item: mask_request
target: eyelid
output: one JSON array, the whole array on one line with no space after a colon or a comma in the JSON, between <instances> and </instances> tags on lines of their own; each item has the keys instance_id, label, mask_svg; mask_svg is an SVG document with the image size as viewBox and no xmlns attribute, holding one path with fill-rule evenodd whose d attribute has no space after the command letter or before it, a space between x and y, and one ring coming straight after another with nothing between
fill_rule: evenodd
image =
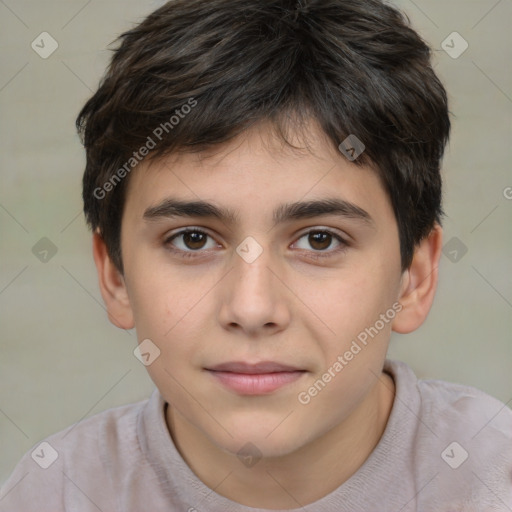
<instances>
[{"instance_id":1,"label":"eyelid","mask_svg":"<svg viewBox=\"0 0 512 512\"><path fill-rule=\"evenodd\" d=\"M196 233L201 233L214 240L218 243L213 235L209 231L204 228L193 226L188 226L185 228L181 228L176 231L169 234L164 235L163 240L164 245L168 244L174 239L180 236L191 232ZM187 251L190 252L205 252L201 250L195 251Z\"/></svg>"},{"instance_id":2,"label":"eyelid","mask_svg":"<svg viewBox=\"0 0 512 512\"><path fill-rule=\"evenodd\" d=\"M347 233L331 227L319 225L314 225L304 229L306 231L300 231L295 237L300 238L312 232L326 232L336 236L343 240L346 243L353 238Z\"/></svg>"},{"instance_id":3,"label":"eyelid","mask_svg":"<svg viewBox=\"0 0 512 512\"><path fill-rule=\"evenodd\" d=\"M300 251L305 251L308 255L309 258L317 260L323 258L335 257L345 252L352 244L347 241L346 237L333 228L323 227L318 227L314 226L309 228L297 236L294 244L304 237L312 233L318 232L323 233L327 233L339 242L339 246L333 249L321 250L317 250L297 249Z\"/></svg>"}]
</instances>

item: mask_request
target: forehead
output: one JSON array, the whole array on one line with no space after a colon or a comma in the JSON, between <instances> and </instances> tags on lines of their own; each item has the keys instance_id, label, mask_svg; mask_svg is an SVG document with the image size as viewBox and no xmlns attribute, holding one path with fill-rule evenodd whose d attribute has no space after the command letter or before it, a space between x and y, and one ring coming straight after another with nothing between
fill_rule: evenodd
<instances>
[{"instance_id":1,"label":"forehead","mask_svg":"<svg viewBox=\"0 0 512 512\"><path fill-rule=\"evenodd\" d=\"M367 211L373 212L373 216L389 215L392 211L390 203L377 173L373 168L355 165L337 150L315 123L311 123L306 131L291 134L286 138L296 147L291 147L274 135L270 124L260 124L244 132L233 140L199 153L176 153L154 161L141 163L132 171L127 190L125 209L126 216L141 219L147 210L156 207L170 197L189 201L205 201L216 205L229 215L231 221L240 222L243 216L266 215L275 221L279 207L287 203L324 198L339 199Z\"/></svg>"}]
</instances>

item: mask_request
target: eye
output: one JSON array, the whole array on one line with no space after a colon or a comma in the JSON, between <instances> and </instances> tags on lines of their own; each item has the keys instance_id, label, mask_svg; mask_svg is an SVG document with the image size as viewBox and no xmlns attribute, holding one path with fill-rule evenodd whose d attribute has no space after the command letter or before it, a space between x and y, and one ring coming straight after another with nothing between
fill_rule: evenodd
<instances>
[{"instance_id":1,"label":"eye","mask_svg":"<svg viewBox=\"0 0 512 512\"><path fill-rule=\"evenodd\" d=\"M316 230L311 230L304 234L299 239L299 241L305 239L307 244L314 249L313 250L312 258L332 256L346 250L349 244L339 235L329 230L314 229ZM333 240L337 243L336 248L330 251L326 251L332 244ZM306 247L298 247L301 249L310 250Z\"/></svg>"},{"instance_id":2,"label":"eye","mask_svg":"<svg viewBox=\"0 0 512 512\"><path fill-rule=\"evenodd\" d=\"M208 233L198 228L187 228L172 235L165 239L164 244L169 250L181 257L198 257L201 253L219 246ZM302 235L295 244L296 246L303 239L313 248L312 252L308 247L297 247L309 251L308 257L315 259L323 257L331 257L340 253L346 250L349 244L339 235L329 230L321 229L315 229L307 232ZM333 245L333 241L336 243L335 248L329 251L325 250ZM209 237L212 241L209 247L207 241Z\"/></svg>"},{"instance_id":3,"label":"eye","mask_svg":"<svg viewBox=\"0 0 512 512\"><path fill-rule=\"evenodd\" d=\"M188 228L172 235L165 240L164 245L168 246L172 251L184 253L183 256L194 256L193 252L198 252L202 249L208 249L216 247L217 245L214 241L208 248L206 243L207 239L211 238L209 234L197 228ZM172 243L176 240L181 243Z\"/></svg>"}]
</instances>

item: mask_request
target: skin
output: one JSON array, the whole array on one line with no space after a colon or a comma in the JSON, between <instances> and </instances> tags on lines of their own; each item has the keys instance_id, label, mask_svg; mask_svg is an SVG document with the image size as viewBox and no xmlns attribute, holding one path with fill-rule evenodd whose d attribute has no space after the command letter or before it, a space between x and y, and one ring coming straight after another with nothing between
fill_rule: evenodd
<instances>
[{"instance_id":1,"label":"skin","mask_svg":"<svg viewBox=\"0 0 512 512\"><path fill-rule=\"evenodd\" d=\"M201 154L175 154L156 162L140 164L131 174L122 222L121 240L124 276L112 264L100 234L93 234L93 249L101 290L111 321L122 329L136 328L139 342L149 337L160 350L160 356L146 368L168 404L166 423L180 453L197 476L217 493L247 506L274 509L296 508L314 502L336 489L359 469L380 440L393 405L394 385L392 378L382 371L391 332L407 333L416 329L424 322L434 298L443 233L439 225L416 248L412 264L405 272L401 272L398 230L391 203L375 171L368 167L358 168L333 147L313 121L307 134L310 151L290 149L271 135L270 126L258 125L230 142ZM254 396L240 395L224 387L203 368L230 361L264 361L276 361L306 370L299 379L269 394ZM272 211L282 203L334 197L344 199L367 211L374 223L331 215L273 224ZM171 196L185 200L203 200L234 210L240 217L232 224L213 218L143 218L144 211ZM368 328L398 301L403 309L305 406L298 401L298 393L308 390L349 347L358 334ZM252 236L264 250L256 260L248 264L235 250L247 236ZM236 455L247 442L256 447L262 458L249 468ZM307 237L309 231L327 231L340 235L348 244L342 252L334 252L341 245L334 236L322 244ZM210 235L195 241L182 235L166 243L170 236L187 227L198 227ZM196 258L178 257L178 252L195 252ZM319 252L329 256L314 259Z\"/></svg>"}]
</instances>

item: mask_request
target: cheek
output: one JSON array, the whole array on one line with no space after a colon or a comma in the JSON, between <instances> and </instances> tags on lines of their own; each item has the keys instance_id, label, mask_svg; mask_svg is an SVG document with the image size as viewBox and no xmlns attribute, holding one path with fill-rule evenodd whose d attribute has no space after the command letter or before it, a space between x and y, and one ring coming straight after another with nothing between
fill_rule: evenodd
<instances>
[{"instance_id":1,"label":"cheek","mask_svg":"<svg viewBox=\"0 0 512 512\"><path fill-rule=\"evenodd\" d=\"M191 307L191 292L194 288L188 287L179 271L162 261L160 257L155 257L154 251L146 250L133 251L125 266L128 278L127 283L128 291L137 329L141 336L148 337L163 338L186 313L186 309Z\"/></svg>"},{"instance_id":2,"label":"cheek","mask_svg":"<svg viewBox=\"0 0 512 512\"><path fill-rule=\"evenodd\" d=\"M176 309L170 301L172 297L171 294L165 292L166 288L161 286L164 283L153 282L149 280L143 280L134 284L130 292L130 301L133 309L136 329L140 337L149 338L157 340L162 339L167 332L171 327L172 310L176 313Z\"/></svg>"},{"instance_id":3,"label":"cheek","mask_svg":"<svg viewBox=\"0 0 512 512\"><path fill-rule=\"evenodd\" d=\"M160 363L164 364L166 369L179 374L184 367L183 360L193 364L198 355L198 347L204 341L213 319L208 291L213 285L209 278L201 278L184 272L165 266L152 265L150 269L142 270L131 283L130 300L133 308L138 340L149 338L158 346L161 352Z\"/></svg>"},{"instance_id":4,"label":"cheek","mask_svg":"<svg viewBox=\"0 0 512 512\"><path fill-rule=\"evenodd\" d=\"M188 395L184 391L192 388L190 365L197 366L197 359L201 352L201 337L198 328L202 315L206 315L206 302L201 300L200 292L187 290L178 279L164 278L151 272L140 275L138 280L132 284L134 315L138 340L149 339L158 347L159 355L146 369L151 378L167 400L179 409L186 411L190 405Z\"/></svg>"},{"instance_id":5,"label":"cheek","mask_svg":"<svg viewBox=\"0 0 512 512\"><path fill-rule=\"evenodd\" d=\"M382 311L390 307L393 294L388 279L384 278L386 269L380 269L377 264L356 270L340 271L337 277L312 296L310 291L306 297L312 297L312 302L319 316L326 319L326 323L329 323L337 335L348 334L345 329L358 326L362 326L374 321Z\"/></svg>"},{"instance_id":6,"label":"cheek","mask_svg":"<svg viewBox=\"0 0 512 512\"><path fill-rule=\"evenodd\" d=\"M399 275L393 265L385 261L374 259L368 260L358 268L339 272L336 278L325 284L313 297L311 308L323 322L317 330L320 335L319 329L329 333L325 339L324 352L327 358L326 364L330 365L336 357L349 349L354 340L360 340L366 354L359 354L353 358L363 362L369 357L384 357L391 330L391 323L395 313L393 306L396 302L399 286ZM329 331L325 331L324 325L329 326ZM369 351L370 341L373 348Z\"/></svg>"}]
</instances>

